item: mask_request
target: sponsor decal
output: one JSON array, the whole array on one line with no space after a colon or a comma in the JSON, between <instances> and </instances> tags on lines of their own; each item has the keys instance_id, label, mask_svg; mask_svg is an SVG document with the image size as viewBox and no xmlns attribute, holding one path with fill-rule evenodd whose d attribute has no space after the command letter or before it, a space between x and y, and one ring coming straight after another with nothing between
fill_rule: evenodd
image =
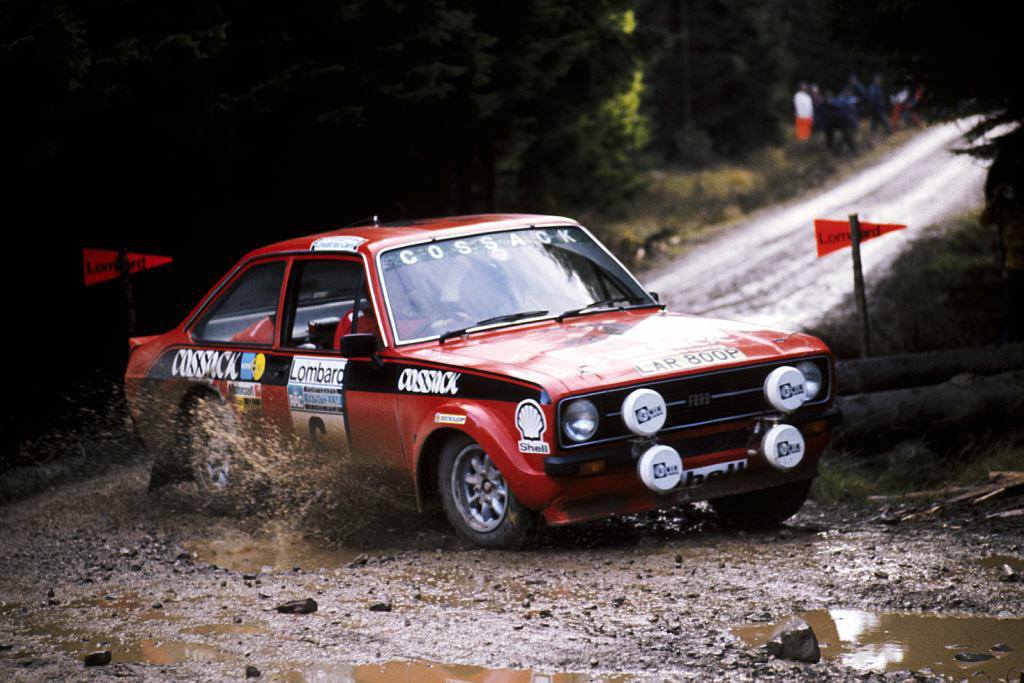
<instances>
[{"instance_id":1,"label":"sponsor decal","mask_svg":"<svg viewBox=\"0 0 1024 683\"><path fill-rule=\"evenodd\" d=\"M316 357L304 357L298 356L293 359L289 373L289 384L295 383L306 385L316 385L330 387L341 387L347 361L343 359Z\"/></svg>"},{"instance_id":2,"label":"sponsor decal","mask_svg":"<svg viewBox=\"0 0 1024 683\"><path fill-rule=\"evenodd\" d=\"M547 428L545 415L539 403L532 399L525 399L518 404L515 414L515 424L520 436L518 447L521 453L542 454L549 454L550 446L543 438Z\"/></svg>"},{"instance_id":3,"label":"sponsor decal","mask_svg":"<svg viewBox=\"0 0 1024 683\"><path fill-rule=\"evenodd\" d=\"M344 412L343 385L344 371L347 363L344 359L296 356L292 361L287 388L290 410L295 411L318 413L337 414Z\"/></svg>"},{"instance_id":4,"label":"sponsor decal","mask_svg":"<svg viewBox=\"0 0 1024 683\"><path fill-rule=\"evenodd\" d=\"M262 385L256 382L242 381L244 382L228 382L228 393L232 397L239 412L246 413L258 411L262 406Z\"/></svg>"},{"instance_id":5,"label":"sponsor decal","mask_svg":"<svg viewBox=\"0 0 1024 683\"><path fill-rule=\"evenodd\" d=\"M635 370L645 376L681 371L697 367L705 367L746 358L745 354L738 348L723 346L713 346L688 351L670 356L649 359L634 365Z\"/></svg>"},{"instance_id":6,"label":"sponsor decal","mask_svg":"<svg viewBox=\"0 0 1024 683\"><path fill-rule=\"evenodd\" d=\"M449 239L385 252L381 255L382 268L386 271L422 263L429 263L455 257L476 254L485 254L500 260L508 260L516 249L556 244L571 244L579 242L591 242L580 228L553 228L551 229L534 229L494 233L454 240Z\"/></svg>"},{"instance_id":7,"label":"sponsor decal","mask_svg":"<svg viewBox=\"0 0 1024 683\"><path fill-rule=\"evenodd\" d=\"M242 353L240 374L243 381L260 381L264 373L266 365L266 359L263 353L250 353Z\"/></svg>"},{"instance_id":8,"label":"sponsor decal","mask_svg":"<svg viewBox=\"0 0 1024 683\"><path fill-rule=\"evenodd\" d=\"M179 349L173 358L171 368L171 376L194 379L239 380L239 352L229 351Z\"/></svg>"},{"instance_id":9,"label":"sponsor decal","mask_svg":"<svg viewBox=\"0 0 1024 683\"><path fill-rule=\"evenodd\" d=\"M355 252L362 244L366 242L366 239L354 236L336 236L317 239L313 242L310 247L312 251L332 251Z\"/></svg>"},{"instance_id":10,"label":"sponsor decal","mask_svg":"<svg viewBox=\"0 0 1024 683\"><path fill-rule=\"evenodd\" d=\"M779 385L779 392L782 399L786 400L792 397L801 395L805 393L805 388L803 384L783 383Z\"/></svg>"},{"instance_id":11,"label":"sponsor decal","mask_svg":"<svg viewBox=\"0 0 1024 683\"><path fill-rule=\"evenodd\" d=\"M400 373L397 385L399 391L424 394L456 395L459 389L458 384L461 374L456 372L424 369L407 368Z\"/></svg>"},{"instance_id":12,"label":"sponsor decal","mask_svg":"<svg viewBox=\"0 0 1024 683\"><path fill-rule=\"evenodd\" d=\"M674 463L657 462L653 465L652 470L653 477L656 479L661 479L672 476L678 475L680 471L680 466Z\"/></svg>"},{"instance_id":13,"label":"sponsor decal","mask_svg":"<svg viewBox=\"0 0 1024 683\"><path fill-rule=\"evenodd\" d=\"M637 423L639 424L643 424L664 415L665 413L665 405L654 405L652 406L641 406L634 411Z\"/></svg>"},{"instance_id":14,"label":"sponsor decal","mask_svg":"<svg viewBox=\"0 0 1024 683\"><path fill-rule=\"evenodd\" d=\"M440 413L436 413L434 419L434 423L441 424L464 425L467 419L466 415Z\"/></svg>"},{"instance_id":15,"label":"sponsor decal","mask_svg":"<svg viewBox=\"0 0 1024 683\"><path fill-rule=\"evenodd\" d=\"M747 459L742 459L731 461L690 469L683 469L682 487L694 487L709 483L721 477L739 473L745 470L747 463Z\"/></svg>"},{"instance_id":16,"label":"sponsor decal","mask_svg":"<svg viewBox=\"0 0 1024 683\"><path fill-rule=\"evenodd\" d=\"M803 449L801 443L797 442L779 441L776 446L777 454L779 458L784 458L784 457L800 455Z\"/></svg>"}]
</instances>

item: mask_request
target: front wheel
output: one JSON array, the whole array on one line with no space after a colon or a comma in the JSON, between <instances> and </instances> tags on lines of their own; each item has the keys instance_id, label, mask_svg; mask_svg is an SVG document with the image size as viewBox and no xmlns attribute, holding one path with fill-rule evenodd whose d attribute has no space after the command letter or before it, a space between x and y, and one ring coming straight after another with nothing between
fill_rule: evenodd
<instances>
[{"instance_id":1,"label":"front wheel","mask_svg":"<svg viewBox=\"0 0 1024 683\"><path fill-rule=\"evenodd\" d=\"M812 480L808 479L765 489L709 500L710 504L724 524L732 528L756 530L776 527L797 513L806 501L810 490Z\"/></svg>"},{"instance_id":2,"label":"front wheel","mask_svg":"<svg viewBox=\"0 0 1024 683\"><path fill-rule=\"evenodd\" d=\"M509 487L502 474L481 446L467 437L458 437L449 441L442 450L438 473L438 486L446 516L458 534L480 546L490 548L519 548L529 537L537 522L537 515L520 503Z\"/></svg>"}]
</instances>

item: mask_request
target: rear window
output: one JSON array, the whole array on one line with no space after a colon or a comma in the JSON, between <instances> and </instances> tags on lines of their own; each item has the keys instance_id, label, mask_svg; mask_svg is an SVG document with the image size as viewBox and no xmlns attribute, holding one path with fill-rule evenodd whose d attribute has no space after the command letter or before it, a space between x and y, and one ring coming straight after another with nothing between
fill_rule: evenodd
<instances>
[{"instance_id":1,"label":"rear window","mask_svg":"<svg viewBox=\"0 0 1024 683\"><path fill-rule=\"evenodd\" d=\"M285 269L284 260L253 265L236 278L226 293L222 294L202 316L191 331L198 341L240 343L259 346L272 346L277 307Z\"/></svg>"}]
</instances>

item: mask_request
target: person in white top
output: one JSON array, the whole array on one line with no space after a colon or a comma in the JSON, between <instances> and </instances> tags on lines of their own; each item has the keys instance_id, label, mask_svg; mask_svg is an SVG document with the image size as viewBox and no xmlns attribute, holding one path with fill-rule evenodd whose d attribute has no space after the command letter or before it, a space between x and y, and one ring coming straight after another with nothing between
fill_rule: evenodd
<instances>
[{"instance_id":1,"label":"person in white top","mask_svg":"<svg viewBox=\"0 0 1024 683\"><path fill-rule=\"evenodd\" d=\"M806 82L800 82L798 91L794 94L795 124L795 135L797 140L804 141L810 139L813 128L813 124L814 108L812 98L808 91L808 86Z\"/></svg>"}]
</instances>

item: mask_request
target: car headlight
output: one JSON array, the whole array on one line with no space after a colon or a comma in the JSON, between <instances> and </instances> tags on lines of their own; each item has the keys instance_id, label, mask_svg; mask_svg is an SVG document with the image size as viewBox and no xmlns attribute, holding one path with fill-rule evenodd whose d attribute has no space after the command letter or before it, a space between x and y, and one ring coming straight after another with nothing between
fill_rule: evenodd
<instances>
[{"instance_id":1,"label":"car headlight","mask_svg":"<svg viewBox=\"0 0 1024 683\"><path fill-rule=\"evenodd\" d=\"M806 400L812 400L818 396L822 389L823 383L823 379L822 372L816 364L810 361L805 361L798 363L795 367L804 375L805 383Z\"/></svg>"},{"instance_id":2,"label":"car headlight","mask_svg":"<svg viewBox=\"0 0 1024 683\"><path fill-rule=\"evenodd\" d=\"M599 419L598 409L593 402L587 399L578 399L571 402L562 409L562 431L571 441L582 442L591 438L597 430Z\"/></svg>"}]
</instances>

